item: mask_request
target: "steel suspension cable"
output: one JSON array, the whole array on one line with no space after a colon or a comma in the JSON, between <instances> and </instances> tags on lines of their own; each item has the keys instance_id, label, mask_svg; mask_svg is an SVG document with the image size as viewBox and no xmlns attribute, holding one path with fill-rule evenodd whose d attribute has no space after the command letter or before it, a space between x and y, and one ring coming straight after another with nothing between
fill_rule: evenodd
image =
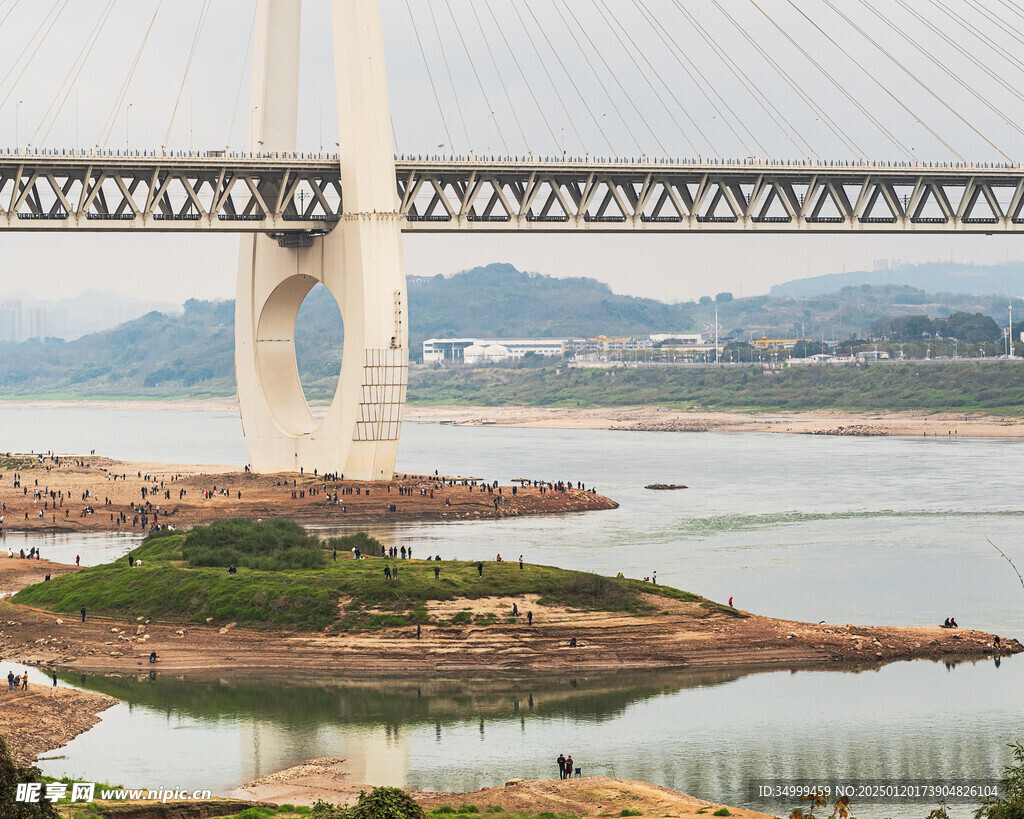
<instances>
[{"instance_id":1,"label":"steel suspension cable","mask_svg":"<svg viewBox=\"0 0 1024 819\"><path fill-rule=\"evenodd\" d=\"M448 10L463 48L471 67L489 112L489 118L493 118L500 139L507 155L510 153L508 146L501 129L494 109L490 102L474 61L465 40L460 27L451 7L450 0L444 0L446 6Z\"/></svg>"},{"instance_id":2,"label":"steel suspension cable","mask_svg":"<svg viewBox=\"0 0 1024 819\"><path fill-rule=\"evenodd\" d=\"M545 61L529 29L516 4L512 3L511 5L530 43L532 48L540 63L565 116L565 120L569 123L586 155L590 154L575 124L575 120L570 114L559 90L553 79ZM556 144L564 154L566 149L556 139Z\"/></svg>"},{"instance_id":3,"label":"steel suspension cable","mask_svg":"<svg viewBox=\"0 0 1024 819\"><path fill-rule=\"evenodd\" d=\"M548 46L554 55L574 90L584 106L612 154L618 158L618 154L602 128L598 119L594 114L575 82L571 74L566 67L558 51L553 45L544 28L537 18L528 0L522 0L522 5L526 8Z\"/></svg>"},{"instance_id":4,"label":"steel suspension cable","mask_svg":"<svg viewBox=\"0 0 1024 819\"><path fill-rule=\"evenodd\" d=\"M242 62L239 82L237 88L229 126L225 143L225 147L229 146L235 123L240 100L240 96L245 77L250 52L253 46L255 25L258 13L258 7L255 3L250 29L246 43L246 50Z\"/></svg>"},{"instance_id":5,"label":"steel suspension cable","mask_svg":"<svg viewBox=\"0 0 1024 819\"><path fill-rule=\"evenodd\" d=\"M528 152L531 153L527 139L515 107L512 102L508 89L504 81L500 67L499 67L481 20L477 12L477 7L471 3L470 7L472 11L482 38L501 86L510 110Z\"/></svg>"},{"instance_id":6,"label":"steel suspension cable","mask_svg":"<svg viewBox=\"0 0 1024 819\"><path fill-rule=\"evenodd\" d=\"M180 83L176 99L161 148L165 149L168 143L180 102L203 29L213 0L204 0L188 57L182 79Z\"/></svg>"},{"instance_id":7,"label":"steel suspension cable","mask_svg":"<svg viewBox=\"0 0 1024 819\"><path fill-rule=\"evenodd\" d=\"M532 86L525 74L514 51L511 47L506 36L503 28L498 22L497 18L490 5L490 0L483 0L484 4L491 16L520 75L530 94L553 141L560 151L564 151L563 147L560 145L542 106L537 98ZM532 156L532 152L527 144L528 153Z\"/></svg>"},{"instance_id":8,"label":"steel suspension cable","mask_svg":"<svg viewBox=\"0 0 1024 819\"><path fill-rule=\"evenodd\" d=\"M96 145L105 147L108 141L121 105L129 90L130 86L143 52L153 28L158 13L162 5L163 0L158 0L157 4L146 30L123 82L109 114L102 128Z\"/></svg>"},{"instance_id":9,"label":"steel suspension cable","mask_svg":"<svg viewBox=\"0 0 1024 819\"><path fill-rule=\"evenodd\" d=\"M999 3L1005 7L1012 13L1019 17L1024 21L1024 10L1022 10L1014 3L1007 0L998 0Z\"/></svg>"},{"instance_id":10,"label":"steel suspension cable","mask_svg":"<svg viewBox=\"0 0 1024 819\"><path fill-rule=\"evenodd\" d=\"M102 10L99 18L72 64L72 68L68 75L58 88L54 97L29 140L28 145L31 146L59 100L59 106L44 134L40 142L45 142L59 116L87 61L104 27L112 12L117 0L108 0L106 7ZM65 89L67 85L62 98L61 91Z\"/></svg>"},{"instance_id":11,"label":"steel suspension cable","mask_svg":"<svg viewBox=\"0 0 1024 819\"><path fill-rule=\"evenodd\" d=\"M440 99L426 55L417 25L410 6L409 0L405 0L406 7L414 32L428 78L441 119L443 128L447 139L447 144L450 150L454 151L454 145Z\"/></svg>"},{"instance_id":12,"label":"steel suspension cable","mask_svg":"<svg viewBox=\"0 0 1024 819\"><path fill-rule=\"evenodd\" d=\"M11 6L0 20L0 27L4 26L3 25L17 7L20 1L21 0L14 0Z\"/></svg>"},{"instance_id":13,"label":"steel suspension cable","mask_svg":"<svg viewBox=\"0 0 1024 819\"><path fill-rule=\"evenodd\" d=\"M647 73L642 69L633 54L639 54L652 74L655 76L685 115L690 117L668 85L635 42L629 33L604 0L593 0L594 4L602 18L615 36L624 53L628 55L642 78L654 94L679 131L683 139L694 154L698 153L696 147L692 142L670 108L652 84ZM627 47L609 20L611 19L629 42L631 47Z\"/></svg>"},{"instance_id":14,"label":"steel suspension cable","mask_svg":"<svg viewBox=\"0 0 1024 819\"><path fill-rule=\"evenodd\" d=\"M977 99L993 113L1002 118L1020 134L1024 136L1024 130L1009 118L971 85L958 76L947 67L944 61L939 61L912 38L905 34L902 29L882 17L883 22L895 31L969 93ZM895 0L899 4L954 49L1021 101L1024 102L1024 96L1014 87L980 61L972 54L918 13L903 0ZM877 10L872 7L864 0L859 1L877 16L881 16Z\"/></svg>"},{"instance_id":15,"label":"steel suspension cable","mask_svg":"<svg viewBox=\"0 0 1024 819\"><path fill-rule=\"evenodd\" d=\"M1014 54L1004 48L958 13L944 4L933 1L931 2L944 14L983 43L987 45L1004 59L1019 70L1024 70L1024 62ZM1013 26L1004 29L1016 40L1024 45L1024 39L1014 32Z\"/></svg>"},{"instance_id":16,"label":"steel suspension cable","mask_svg":"<svg viewBox=\"0 0 1024 819\"><path fill-rule=\"evenodd\" d=\"M931 0L931 3L960 27L974 35L977 39L986 44L1003 58L1020 68L1022 64L1020 58L997 43L989 37L970 21L939 0ZM1013 33L1011 28L1011 36L1016 40L1021 41L1019 36Z\"/></svg>"},{"instance_id":17,"label":"steel suspension cable","mask_svg":"<svg viewBox=\"0 0 1024 819\"><path fill-rule=\"evenodd\" d=\"M898 4L935 34L997 82L1020 99L1024 100L1024 96L1016 88L960 44L955 38L947 34L917 10L905 0L895 0ZM1024 62L1014 59L1012 61L1008 59L1011 65L1019 70L1024 70ZM986 36L983 41L990 45L994 44Z\"/></svg>"},{"instance_id":18,"label":"steel suspension cable","mask_svg":"<svg viewBox=\"0 0 1024 819\"><path fill-rule=\"evenodd\" d=\"M465 120L459 100L452 73L448 62L444 45L433 9L432 0L427 0L426 4L429 10L438 41L443 62L445 66L451 87L457 110L467 142L470 152L473 153L472 141L469 135ZM453 144L451 148L453 152L456 151Z\"/></svg>"},{"instance_id":19,"label":"steel suspension cable","mask_svg":"<svg viewBox=\"0 0 1024 819\"><path fill-rule=\"evenodd\" d=\"M622 93L629 102L647 130L652 136L665 156L669 154L647 122L631 97L624 89L618 77L618 72L612 71L604 57L601 49L598 49L589 35L580 24L577 17L563 0L566 10L590 45L591 49L596 53L608 72L612 76ZM647 157L644 150L601 79L600 73L596 72L587 54L559 8L558 0L554 0L554 6L590 69L594 74L606 97L643 157Z\"/></svg>"},{"instance_id":20,"label":"steel suspension cable","mask_svg":"<svg viewBox=\"0 0 1024 819\"><path fill-rule=\"evenodd\" d=\"M715 7L723 16L741 35L748 43L791 89L808 108L833 134L853 155L864 156L865 153L858 144L848 137L835 120L806 92L801 84L795 81L792 77L761 45L717 0L712 0Z\"/></svg>"},{"instance_id":21,"label":"steel suspension cable","mask_svg":"<svg viewBox=\"0 0 1024 819\"><path fill-rule=\"evenodd\" d=\"M758 5L757 0L748 1L810 62L821 72L824 77L898 148L912 159L916 159L916 156L855 98L782 27ZM786 0L792 7L824 36L889 96L927 129L955 155L962 159L951 146L946 143L926 124L918 117L882 83L823 30L790 0Z\"/></svg>"},{"instance_id":22,"label":"steel suspension cable","mask_svg":"<svg viewBox=\"0 0 1024 819\"><path fill-rule=\"evenodd\" d=\"M753 153L725 115L701 84L696 79L690 68L693 64L679 44L663 25L650 11L634 0L635 4L644 18L667 47L672 55L695 87L716 112L716 116L723 122L748 154ZM701 131L702 136L712 149L713 153L722 154L715 147L707 136ZM680 56L686 60L685 64Z\"/></svg>"},{"instance_id":23,"label":"steel suspension cable","mask_svg":"<svg viewBox=\"0 0 1024 819\"><path fill-rule=\"evenodd\" d=\"M0 109L4 106L34 57L42 43L70 0L56 0L36 30L26 42L24 47L6 74L0 81L0 88L6 83L32 45L35 39L45 27L45 31L39 39L15 80L0 104Z\"/></svg>"},{"instance_id":24,"label":"steel suspension cable","mask_svg":"<svg viewBox=\"0 0 1024 819\"><path fill-rule=\"evenodd\" d=\"M849 18L829 0L822 1L866 39L878 50L910 77L925 91L962 122L973 132L1008 161L1013 162L1011 158L976 128L964 117L911 71L902 62L891 55L857 24ZM957 154L961 161L965 161L963 157ZM944 142L947 147L953 150L951 146ZM792 6L794 0L788 0Z\"/></svg>"},{"instance_id":25,"label":"steel suspension cable","mask_svg":"<svg viewBox=\"0 0 1024 819\"><path fill-rule=\"evenodd\" d=\"M810 145L798 135L797 131L788 120L771 102L758 87L747 78L728 54L715 41L701 24L678 0L674 0L674 4L680 12L714 52L783 134L797 151L805 155L813 154L816 158L820 158ZM793 135L797 135L804 143L803 148L794 141ZM782 125L777 117L781 118L786 124Z\"/></svg>"}]
</instances>

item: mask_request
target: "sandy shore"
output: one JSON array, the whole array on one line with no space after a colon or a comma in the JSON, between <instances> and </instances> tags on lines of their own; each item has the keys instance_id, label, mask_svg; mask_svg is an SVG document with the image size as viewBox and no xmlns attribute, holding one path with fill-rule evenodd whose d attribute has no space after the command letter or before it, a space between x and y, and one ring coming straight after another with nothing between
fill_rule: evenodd
<instances>
[{"instance_id":1,"label":"sandy shore","mask_svg":"<svg viewBox=\"0 0 1024 819\"><path fill-rule=\"evenodd\" d=\"M623 669L760 667L775 664L883 663L904 659L976 658L993 654L993 635L973 630L936 627L885 627L807 623L763 617L708 604L647 596L657 615L583 611L539 605L536 594L514 598L459 599L428 604L431 619L447 617L467 608L472 614L510 613L513 602L535 614L532 627L522 618L512 624L449 626L426 625L419 640L413 625L342 634L254 630L180 623L153 623L137 618L116 619L89 615L84 624L79 619L0 601L0 655L20 662L92 672L135 672L148 669L150 651L158 654L160 671L213 670L343 670L351 673L398 674L474 671L483 673L504 672L610 671ZM1020 652L1022 645L1003 636L1003 654Z\"/></svg>"},{"instance_id":2,"label":"sandy shore","mask_svg":"<svg viewBox=\"0 0 1024 819\"><path fill-rule=\"evenodd\" d=\"M8 692L5 678L0 689L0 732L18 765L28 765L40 754L59 748L97 723L102 712L116 704L118 700L104 694L62 687L55 687L32 683L27 691ZM8 670L0 665L5 676Z\"/></svg>"},{"instance_id":3,"label":"sandy shore","mask_svg":"<svg viewBox=\"0 0 1024 819\"><path fill-rule=\"evenodd\" d=\"M615 508L616 502L583 488L554 493L531 486L504 486L491 492L455 477L452 486L442 476L399 475L391 482L325 481L309 474L257 475L225 466L126 462L95 456L62 455L58 464L49 458L27 455L12 455L0 459L0 500L4 505L0 528L6 531L69 532L94 531L146 531L155 523L180 529L228 517L265 518L286 517L305 524L338 524L388 520L457 520L592 511Z\"/></svg>"},{"instance_id":4,"label":"sandy shore","mask_svg":"<svg viewBox=\"0 0 1024 819\"><path fill-rule=\"evenodd\" d=\"M413 405L405 408L406 421L474 426L681 432L750 432L868 436L957 437L1024 437L1024 419L982 415L904 413L859 415L842 412L825 412L761 415L680 411L654 406L585 409L575 408L475 407L456 406L423 407Z\"/></svg>"},{"instance_id":5,"label":"sandy shore","mask_svg":"<svg viewBox=\"0 0 1024 819\"><path fill-rule=\"evenodd\" d=\"M412 797L427 811L445 804L456 808L464 804L476 805L481 812L499 804L505 813L567 813L579 816L618 816L625 808L648 816L687 817L709 814L723 806L678 791L644 782L601 777L581 777L567 780L535 780L511 779L503 786L486 788L466 793L411 791ZM321 758L251 781L232 793L234 797L300 805L313 805L319 798L334 804L352 804L362 790L370 790L369 786L352 782L341 758ZM729 806L730 815L742 817L763 817L767 814Z\"/></svg>"}]
</instances>

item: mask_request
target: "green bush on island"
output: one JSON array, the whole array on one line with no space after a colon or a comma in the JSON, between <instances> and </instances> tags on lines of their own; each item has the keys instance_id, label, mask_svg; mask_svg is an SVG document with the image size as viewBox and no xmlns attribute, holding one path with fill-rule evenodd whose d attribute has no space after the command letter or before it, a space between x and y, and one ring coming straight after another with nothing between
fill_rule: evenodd
<instances>
[{"instance_id":1,"label":"green bush on island","mask_svg":"<svg viewBox=\"0 0 1024 819\"><path fill-rule=\"evenodd\" d=\"M358 548L363 555L379 557L383 556L383 546L381 542L367 533L361 531L342 536L328 538L327 545L329 549L342 553L346 552L351 553L354 548Z\"/></svg>"},{"instance_id":2,"label":"green bush on island","mask_svg":"<svg viewBox=\"0 0 1024 819\"><path fill-rule=\"evenodd\" d=\"M244 567L269 571L316 568L325 564L326 560L319 539L308 534L304 528L289 520L277 519L258 521L237 518L217 521L209 525L195 527L186 535L182 544L181 554L191 567Z\"/></svg>"},{"instance_id":3,"label":"green bush on island","mask_svg":"<svg viewBox=\"0 0 1024 819\"><path fill-rule=\"evenodd\" d=\"M44 780L38 768L32 767L20 767L14 760L3 738L0 736L0 815L7 819L60 819L60 814L50 801L45 799L45 787ZM39 783L42 792L40 802L16 802L18 783Z\"/></svg>"},{"instance_id":4,"label":"green bush on island","mask_svg":"<svg viewBox=\"0 0 1024 819\"><path fill-rule=\"evenodd\" d=\"M361 792L356 803L346 808L333 806L320 800L314 805L311 814L316 819L425 819L424 811L406 791L395 787L376 787L369 793Z\"/></svg>"},{"instance_id":5,"label":"green bush on island","mask_svg":"<svg viewBox=\"0 0 1024 819\"><path fill-rule=\"evenodd\" d=\"M612 578L547 566L487 561L481 576L475 561L354 560L349 552L332 561L330 551L292 522L226 521L186 533L165 531L151 533L132 553L142 563L130 568L127 556L108 564L84 568L23 589L14 596L14 602L72 615L84 607L91 613L128 619L144 618L176 623L230 623L257 628L351 631L431 624L452 628L474 624L486 626L500 622L498 614L473 613L469 601L495 597L518 599L523 622L525 595L536 595L535 624L543 617L543 607L652 614L665 607L650 604L650 595L695 604L695 617L717 612L738 618L745 615L682 590L624 578ZM448 621L430 613L431 602L467 601ZM384 566L398 567L398 579L387 579ZM225 566L236 565L237 573L228 574Z\"/></svg>"}]
</instances>

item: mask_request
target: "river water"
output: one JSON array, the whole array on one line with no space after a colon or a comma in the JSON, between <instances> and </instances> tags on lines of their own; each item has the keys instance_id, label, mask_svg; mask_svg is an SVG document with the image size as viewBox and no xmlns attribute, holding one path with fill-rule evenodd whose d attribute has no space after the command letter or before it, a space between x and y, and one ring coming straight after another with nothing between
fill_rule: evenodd
<instances>
[{"instance_id":1,"label":"river water","mask_svg":"<svg viewBox=\"0 0 1024 819\"><path fill-rule=\"evenodd\" d=\"M641 778L721 801L788 813L794 802L751 802L747 786L756 777L994 778L1010 757L1005 744L1024 735L1024 661L970 664L902 663L859 673L775 670L747 675L674 672L557 679L363 681L265 678L175 679L72 678L72 682L113 692L127 701L45 766L45 770L155 787L177 784L221 790L314 756L346 756L357 780L440 789L467 789L550 773L557 753L570 751L586 772ZM464 522L394 524L372 528L382 539L413 546L417 554L472 559L512 558L630 576L658 575L659 580L763 614L803 620L879 624L934 624L951 615L965 626L1024 636L1024 589L986 537L1024 567L1017 469L1024 442L1009 439L877 438L758 434L658 433L481 428L406 424L398 470L456 472L504 482L519 476L581 481L620 502L618 510L581 515ZM141 410L0 408L0 450L95 451L126 459L241 464L246 460L237 414ZM51 536L40 541L44 556L94 563L124 552L129 541L119 537ZM934 804L868 804L858 815L924 816ZM686 484L686 490L659 493L642 487L653 482Z\"/></svg>"}]
</instances>

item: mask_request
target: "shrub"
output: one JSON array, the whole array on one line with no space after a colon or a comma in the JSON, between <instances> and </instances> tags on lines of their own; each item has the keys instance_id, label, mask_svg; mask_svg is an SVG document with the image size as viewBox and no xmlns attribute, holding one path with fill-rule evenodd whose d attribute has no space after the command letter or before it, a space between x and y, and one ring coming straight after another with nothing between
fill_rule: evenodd
<instances>
[{"instance_id":1,"label":"shrub","mask_svg":"<svg viewBox=\"0 0 1024 819\"><path fill-rule=\"evenodd\" d=\"M995 798L987 798L974 813L975 819L1024 819L1024 746L1020 743L1014 743L1009 746L1013 749L1013 755L1016 765L1008 766L1004 769L1004 776L1001 780L999 790L1002 796Z\"/></svg>"},{"instance_id":2,"label":"shrub","mask_svg":"<svg viewBox=\"0 0 1024 819\"><path fill-rule=\"evenodd\" d=\"M12 757L4 740L0 736L0 815L7 819L60 819L60 815L54 806L45 799L45 786L43 786L43 797L39 803L16 802L17 784L23 782L42 783L42 775L38 768L32 767L23 768L17 765Z\"/></svg>"},{"instance_id":3,"label":"shrub","mask_svg":"<svg viewBox=\"0 0 1024 819\"><path fill-rule=\"evenodd\" d=\"M192 566L206 566L227 567L232 565L270 571L293 569L308 569L323 566L326 560L318 539L309 535L300 525L287 520L252 521L238 518L218 521L206 526L196 527L189 532L182 545L182 556Z\"/></svg>"},{"instance_id":4,"label":"shrub","mask_svg":"<svg viewBox=\"0 0 1024 819\"><path fill-rule=\"evenodd\" d=\"M452 617L450 622L454 625L469 624L472 618L471 612L468 610L461 610Z\"/></svg>"},{"instance_id":5,"label":"shrub","mask_svg":"<svg viewBox=\"0 0 1024 819\"><path fill-rule=\"evenodd\" d=\"M731 814L728 808L723 807L713 812L713 816L720 816L724 817L726 816L730 816Z\"/></svg>"},{"instance_id":6,"label":"shrub","mask_svg":"<svg viewBox=\"0 0 1024 819\"><path fill-rule=\"evenodd\" d=\"M452 806L448 805L443 805L435 808L430 812L433 814L454 814L456 811Z\"/></svg>"},{"instance_id":7,"label":"shrub","mask_svg":"<svg viewBox=\"0 0 1024 819\"><path fill-rule=\"evenodd\" d=\"M638 816L642 815L642 811L633 809L626 808L622 809L619 815L621 817L625 817Z\"/></svg>"},{"instance_id":8,"label":"shrub","mask_svg":"<svg viewBox=\"0 0 1024 819\"><path fill-rule=\"evenodd\" d=\"M383 556L383 546L380 541L367 533L362 531L338 537L332 537L327 540L327 547L330 551L335 549L339 552L350 552L354 548L359 548L362 554L379 557Z\"/></svg>"},{"instance_id":9,"label":"shrub","mask_svg":"<svg viewBox=\"0 0 1024 819\"><path fill-rule=\"evenodd\" d=\"M491 814L496 813L505 813L504 809L501 805L495 804L490 804L487 809L486 812Z\"/></svg>"},{"instance_id":10,"label":"shrub","mask_svg":"<svg viewBox=\"0 0 1024 819\"><path fill-rule=\"evenodd\" d=\"M391 787L376 787L368 794L363 790L355 804L347 808L337 807L318 800L310 814L316 819L425 819L424 811L406 792L399 788Z\"/></svg>"},{"instance_id":11,"label":"shrub","mask_svg":"<svg viewBox=\"0 0 1024 819\"><path fill-rule=\"evenodd\" d=\"M478 807L474 804L467 804L463 803L458 809L457 813L462 814L476 814L480 812Z\"/></svg>"}]
</instances>

